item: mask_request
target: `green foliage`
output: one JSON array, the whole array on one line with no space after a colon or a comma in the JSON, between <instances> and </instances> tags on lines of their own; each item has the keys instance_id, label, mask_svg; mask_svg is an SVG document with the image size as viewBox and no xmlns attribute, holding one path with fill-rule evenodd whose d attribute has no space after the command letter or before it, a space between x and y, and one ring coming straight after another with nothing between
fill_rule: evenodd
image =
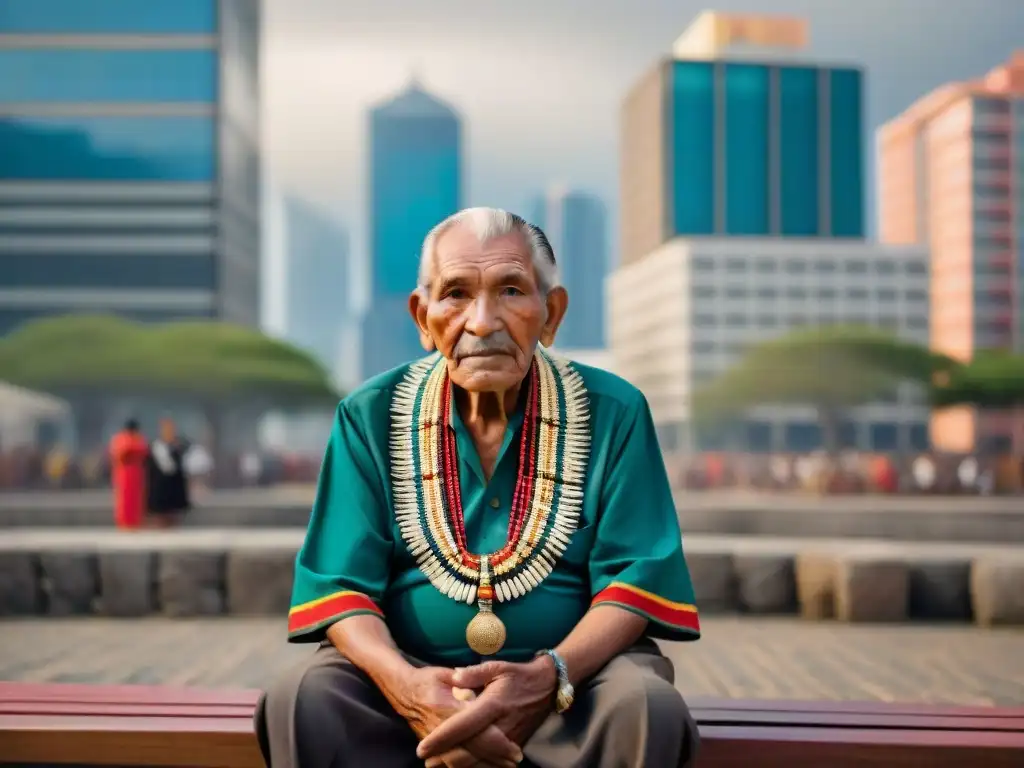
<instances>
[{"instance_id":1,"label":"green foliage","mask_svg":"<svg viewBox=\"0 0 1024 768\"><path fill-rule=\"evenodd\" d=\"M970 363L953 368L944 376L937 377L932 390L932 402L937 408L959 405L971 405L985 409L1009 408L1024 405L1024 356L997 351L979 351Z\"/></svg>"},{"instance_id":2,"label":"green foliage","mask_svg":"<svg viewBox=\"0 0 1024 768\"><path fill-rule=\"evenodd\" d=\"M288 344L268 337L253 329L216 322L185 322L160 325L144 325L109 316L69 315L27 323L0 341L0 380L68 397L133 395L176 396L203 402L227 404L265 400L282 405L336 401L338 396L325 370L312 357Z\"/></svg>"},{"instance_id":3,"label":"green foliage","mask_svg":"<svg viewBox=\"0 0 1024 768\"><path fill-rule=\"evenodd\" d=\"M901 381L929 382L937 370L947 370L954 364L949 359L875 329L857 326L829 326L801 330L754 347L737 364L694 394L694 414L702 421L713 420L762 404L804 404L826 409L839 409L869 402L889 394Z\"/></svg>"}]
</instances>

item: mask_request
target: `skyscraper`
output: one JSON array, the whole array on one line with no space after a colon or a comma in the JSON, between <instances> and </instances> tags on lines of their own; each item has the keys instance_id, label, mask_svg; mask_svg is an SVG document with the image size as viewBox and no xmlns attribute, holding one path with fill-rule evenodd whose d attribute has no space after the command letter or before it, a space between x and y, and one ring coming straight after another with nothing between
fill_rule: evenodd
<instances>
[{"instance_id":1,"label":"skyscraper","mask_svg":"<svg viewBox=\"0 0 1024 768\"><path fill-rule=\"evenodd\" d=\"M878 131L880 232L883 241L895 243L928 243L931 253L931 345L937 350L968 361L978 349L1024 349L1024 219L1024 50L978 80L947 84L925 96ZM978 414L965 407L936 412L932 419L932 437L938 447L958 452L982 447L1008 447L1012 441L1012 420L1007 416Z\"/></svg>"},{"instance_id":2,"label":"skyscraper","mask_svg":"<svg viewBox=\"0 0 1024 768\"><path fill-rule=\"evenodd\" d=\"M674 236L830 237L855 238L864 237L862 75L860 68L802 61L799 50L807 40L806 24L800 19L703 13L677 42L672 57L659 62L628 94L624 110L621 159L622 261L628 264Z\"/></svg>"},{"instance_id":3,"label":"skyscraper","mask_svg":"<svg viewBox=\"0 0 1024 768\"><path fill-rule=\"evenodd\" d=\"M311 351L326 368L333 371L340 365L350 365L353 361L339 360L344 327L350 319L349 243L345 230L326 215L304 202L293 197L286 200L287 234L287 254L285 307L286 337L295 344Z\"/></svg>"},{"instance_id":4,"label":"skyscraper","mask_svg":"<svg viewBox=\"0 0 1024 768\"><path fill-rule=\"evenodd\" d=\"M31 318L75 311L113 311L132 318L157 321L186 317L213 317L257 326L260 303L260 233L259 4L248 0L178 0L160 3L125 0L2 0L0 14L0 334Z\"/></svg>"},{"instance_id":5,"label":"skyscraper","mask_svg":"<svg viewBox=\"0 0 1024 768\"><path fill-rule=\"evenodd\" d=\"M554 249L562 279L570 298L570 308L558 332L556 343L559 348L569 350L604 348L605 344L605 307L604 282L608 269L607 222L605 206L599 199L586 193L559 188L551 188L533 204L532 221L544 230Z\"/></svg>"},{"instance_id":6,"label":"skyscraper","mask_svg":"<svg viewBox=\"0 0 1024 768\"><path fill-rule=\"evenodd\" d=\"M863 238L862 74L857 67L833 66L807 59L801 50L809 36L805 23L794 18L704 15L678 40L672 57L634 87L623 108L623 260L608 282L608 333L616 371L641 387L648 399L665 450L739 449L761 451L810 451L823 446L824 433L812 409L770 404L735 416L734 430L706 430L692 412L693 395L739 361L746 349L802 327L845 323L876 326L920 344L928 334L928 259L925 245L886 246ZM874 451L924 450L927 446L927 410L918 393L904 387L894 398L845 410L838 433L845 446Z\"/></svg>"},{"instance_id":7,"label":"skyscraper","mask_svg":"<svg viewBox=\"0 0 1024 768\"><path fill-rule=\"evenodd\" d=\"M418 337L406 310L407 296L415 286L421 243L431 228L461 208L463 163L462 158L461 121L454 109L413 82L402 93L373 109L370 116L370 217L371 297L362 330L362 373L365 378L403 363L422 353Z\"/></svg>"}]
</instances>

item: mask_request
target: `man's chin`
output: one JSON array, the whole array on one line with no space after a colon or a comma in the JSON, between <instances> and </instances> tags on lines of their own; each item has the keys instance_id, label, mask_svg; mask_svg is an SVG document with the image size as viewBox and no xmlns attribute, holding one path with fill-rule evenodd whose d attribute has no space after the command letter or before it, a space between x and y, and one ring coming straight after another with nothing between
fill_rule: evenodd
<instances>
[{"instance_id":1,"label":"man's chin","mask_svg":"<svg viewBox=\"0 0 1024 768\"><path fill-rule=\"evenodd\" d=\"M507 390L519 384L525 375L518 367L512 357L504 355L463 359L451 372L452 379L456 385L467 391L476 392L498 392Z\"/></svg>"}]
</instances>

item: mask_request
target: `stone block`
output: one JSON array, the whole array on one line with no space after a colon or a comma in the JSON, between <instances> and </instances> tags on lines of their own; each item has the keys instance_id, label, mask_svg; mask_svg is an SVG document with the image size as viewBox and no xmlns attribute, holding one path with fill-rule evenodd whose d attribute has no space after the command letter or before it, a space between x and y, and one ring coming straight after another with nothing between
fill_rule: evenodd
<instances>
[{"instance_id":1,"label":"stone block","mask_svg":"<svg viewBox=\"0 0 1024 768\"><path fill-rule=\"evenodd\" d=\"M30 552L0 551L0 616L34 615L43 612L44 600L38 573L38 564L35 554Z\"/></svg>"},{"instance_id":2,"label":"stone block","mask_svg":"<svg viewBox=\"0 0 1024 768\"><path fill-rule=\"evenodd\" d=\"M970 562L962 560L914 562L910 564L909 577L909 618L926 621L970 621L972 614L970 587Z\"/></svg>"},{"instance_id":3,"label":"stone block","mask_svg":"<svg viewBox=\"0 0 1024 768\"><path fill-rule=\"evenodd\" d=\"M87 552L53 551L40 554L40 563L42 575L42 586L47 598L48 614L56 616L81 615L90 614L94 609L98 593L98 577L96 556Z\"/></svg>"},{"instance_id":4,"label":"stone block","mask_svg":"<svg viewBox=\"0 0 1024 768\"><path fill-rule=\"evenodd\" d=\"M740 607L744 610L753 613L793 613L796 608L796 594L794 560L792 556L764 554L746 554L734 556L733 563L737 583Z\"/></svg>"},{"instance_id":5,"label":"stone block","mask_svg":"<svg viewBox=\"0 0 1024 768\"><path fill-rule=\"evenodd\" d=\"M186 617L219 615L224 612L224 573L225 553L216 551L205 551L169 550L161 553L158 558L157 571L157 585L158 601L163 614L172 617Z\"/></svg>"},{"instance_id":6,"label":"stone block","mask_svg":"<svg viewBox=\"0 0 1024 768\"><path fill-rule=\"evenodd\" d=\"M1024 625L1024 560L1018 559L1013 560L990 559L986 558L974 562L971 571L971 592L976 622L982 626L1005 625Z\"/></svg>"},{"instance_id":7,"label":"stone block","mask_svg":"<svg viewBox=\"0 0 1024 768\"><path fill-rule=\"evenodd\" d=\"M130 617L144 616L153 612L156 606L155 595L155 568L156 558L153 552L145 551L111 550L98 554L99 586L98 612L107 616Z\"/></svg>"},{"instance_id":8,"label":"stone block","mask_svg":"<svg viewBox=\"0 0 1024 768\"><path fill-rule=\"evenodd\" d=\"M797 555L794 565L797 599L801 616L813 620L830 619L835 617L835 597L837 566L836 557L821 553L802 553Z\"/></svg>"},{"instance_id":9,"label":"stone block","mask_svg":"<svg viewBox=\"0 0 1024 768\"><path fill-rule=\"evenodd\" d=\"M902 622L907 620L909 597L909 565L891 557L878 557L870 555L843 556L837 563L835 587L835 604L836 616L840 621L857 622Z\"/></svg>"},{"instance_id":10,"label":"stone block","mask_svg":"<svg viewBox=\"0 0 1024 768\"><path fill-rule=\"evenodd\" d=\"M697 608L703 613L711 613L734 612L738 610L739 604L732 558L730 554L695 552L686 556L694 588Z\"/></svg>"},{"instance_id":11,"label":"stone block","mask_svg":"<svg viewBox=\"0 0 1024 768\"><path fill-rule=\"evenodd\" d=\"M264 615L285 616L290 606L296 553L291 548L259 550L238 550L230 552L227 557L226 578L227 611L232 614L260 616Z\"/></svg>"}]
</instances>

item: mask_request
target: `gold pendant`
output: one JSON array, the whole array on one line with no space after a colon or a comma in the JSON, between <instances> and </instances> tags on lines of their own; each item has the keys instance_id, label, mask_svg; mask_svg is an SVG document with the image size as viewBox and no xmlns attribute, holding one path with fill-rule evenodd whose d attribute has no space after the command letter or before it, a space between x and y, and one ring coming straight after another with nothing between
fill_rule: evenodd
<instances>
[{"instance_id":1,"label":"gold pendant","mask_svg":"<svg viewBox=\"0 0 1024 768\"><path fill-rule=\"evenodd\" d=\"M485 609L481 609L468 625L466 631L466 637L469 647L476 653L483 656L494 655L503 648L506 640L506 629L504 624L489 607Z\"/></svg>"},{"instance_id":2,"label":"gold pendant","mask_svg":"<svg viewBox=\"0 0 1024 768\"><path fill-rule=\"evenodd\" d=\"M478 604L478 613L469 623L466 630L466 637L469 647L476 653L483 656L490 656L501 650L505 643L507 635L505 625L493 612L492 603L494 592L491 584L489 556L480 557L479 585L477 590Z\"/></svg>"}]
</instances>

